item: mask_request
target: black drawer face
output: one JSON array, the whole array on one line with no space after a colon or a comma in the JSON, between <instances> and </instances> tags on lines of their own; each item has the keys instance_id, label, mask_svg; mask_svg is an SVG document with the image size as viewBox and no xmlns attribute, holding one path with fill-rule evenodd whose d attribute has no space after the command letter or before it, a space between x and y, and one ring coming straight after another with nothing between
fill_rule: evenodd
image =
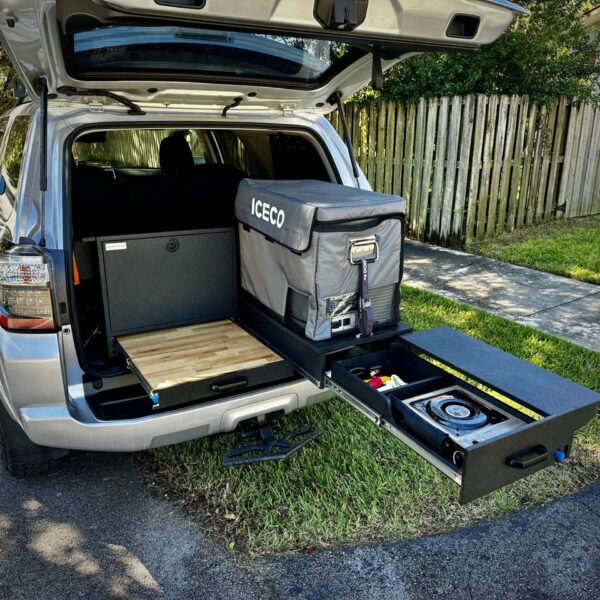
<instances>
[{"instance_id":1,"label":"black drawer face","mask_svg":"<svg viewBox=\"0 0 600 600\"><path fill-rule=\"evenodd\" d=\"M180 406L193 402L209 401L244 393L269 385L292 379L294 375L293 364L283 358L282 361L251 369L245 369L211 378L183 383L158 391L155 401L159 402L159 409L165 409Z\"/></svg>"},{"instance_id":2,"label":"black drawer face","mask_svg":"<svg viewBox=\"0 0 600 600\"><path fill-rule=\"evenodd\" d=\"M594 416L600 396L555 376L540 369L475 340L454 332L448 334L451 341L457 345L452 367L470 378L479 380L468 364L460 362L462 337L473 352L480 345L481 355L490 361L488 369L503 371L508 360L516 378L524 385L521 391L514 385L508 390L510 397L500 386L490 385L493 375L487 376L486 386L526 407L528 411L522 412L499 399L470 384L461 376L452 374L415 354L415 336L428 340L427 332L406 335L412 342L406 343L402 338L391 343L387 349L350 358L333 364L329 383L332 388L357 408L411 447L461 486L460 502L468 502L568 457L574 432ZM561 405L556 398L547 398L558 414L548 414L548 403L541 406L534 401L538 390L526 391L537 383L550 391L555 383L562 385L562 381L572 391L580 390L575 401L565 395ZM388 382L376 379L366 382L371 376L384 377L393 374L401 378L403 385L380 391L374 387ZM441 332L431 329L439 341ZM538 418L534 419L529 411L538 412Z\"/></svg>"}]
</instances>

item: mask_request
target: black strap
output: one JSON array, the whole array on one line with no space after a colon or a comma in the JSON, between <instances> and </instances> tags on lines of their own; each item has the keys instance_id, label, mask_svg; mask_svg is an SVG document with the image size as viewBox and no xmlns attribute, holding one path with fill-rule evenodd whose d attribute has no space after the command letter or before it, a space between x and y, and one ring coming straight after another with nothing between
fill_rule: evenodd
<instances>
[{"instance_id":1,"label":"black strap","mask_svg":"<svg viewBox=\"0 0 600 600\"><path fill-rule=\"evenodd\" d=\"M368 262L365 260L361 260L359 264L359 319L360 335L366 337L373 334L374 321L370 298L369 297L368 272Z\"/></svg>"}]
</instances>

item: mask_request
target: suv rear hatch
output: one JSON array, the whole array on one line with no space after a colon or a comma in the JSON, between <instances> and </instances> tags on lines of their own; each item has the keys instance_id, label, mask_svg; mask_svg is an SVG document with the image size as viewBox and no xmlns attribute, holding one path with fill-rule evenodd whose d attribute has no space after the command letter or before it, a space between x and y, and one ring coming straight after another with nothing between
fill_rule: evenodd
<instances>
[{"instance_id":1,"label":"suv rear hatch","mask_svg":"<svg viewBox=\"0 0 600 600\"><path fill-rule=\"evenodd\" d=\"M523 9L506 0L447 0L433 4L424 0L322 0L299 2L295 0L248 0L231 3L214 0L29 0L0 0L0 35L31 97L36 97L38 77L46 77L50 94L78 91L84 94L109 90L151 107L182 106L222 107L241 97L245 107L279 110L283 108L327 112L334 108L328 101L336 91L346 98L361 88L375 76L411 53L432 50L474 50L497 39Z\"/></svg>"}]
</instances>

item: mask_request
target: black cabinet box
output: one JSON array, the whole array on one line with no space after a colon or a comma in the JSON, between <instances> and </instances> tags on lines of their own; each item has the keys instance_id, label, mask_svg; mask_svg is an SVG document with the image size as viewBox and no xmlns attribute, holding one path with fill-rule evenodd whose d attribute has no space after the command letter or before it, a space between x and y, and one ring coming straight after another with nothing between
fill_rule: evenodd
<instances>
[{"instance_id":1,"label":"black cabinet box","mask_svg":"<svg viewBox=\"0 0 600 600\"><path fill-rule=\"evenodd\" d=\"M224 319L235 315L237 278L235 233L233 227L205 230L142 234L138 235L103 237L97 239L107 335L110 347L115 336L176 326Z\"/></svg>"}]
</instances>

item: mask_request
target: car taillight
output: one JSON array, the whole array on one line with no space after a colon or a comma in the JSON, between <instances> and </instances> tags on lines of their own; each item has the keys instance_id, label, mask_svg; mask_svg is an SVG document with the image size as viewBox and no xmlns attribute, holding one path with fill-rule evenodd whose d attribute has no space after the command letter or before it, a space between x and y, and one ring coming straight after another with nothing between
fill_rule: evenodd
<instances>
[{"instance_id":1,"label":"car taillight","mask_svg":"<svg viewBox=\"0 0 600 600\"><path fill-rule=\"evenodd\" d=\"M43 254L33 246L16 246L0 254L0 325L6 330L50 330L55 328L53 304L51 286L51 268Z\"/></svg>"}]
</instances>

